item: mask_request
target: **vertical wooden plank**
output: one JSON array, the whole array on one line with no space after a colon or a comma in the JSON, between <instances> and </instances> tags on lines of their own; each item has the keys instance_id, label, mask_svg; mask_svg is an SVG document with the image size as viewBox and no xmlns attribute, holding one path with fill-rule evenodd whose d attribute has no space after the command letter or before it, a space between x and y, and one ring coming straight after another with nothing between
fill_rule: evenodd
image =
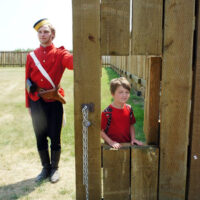
<instances>
[{"instance_id":1,"label":"vertical wooden plank","mask_svg":"<svg viewBox=\"0 0 200 200\"><path fill-rule=\"evenodd\" d=\"M89 199L101 199L101 173L100 136L99 132L100 128L100 77L101 73L100 48L100 4L99 0L72 0L73 10L73 43L74 65L74 93L75 135L75 148L76 180L76 200L85 200L86 197L85 192L85 186L83 186L83 179L82 136L82 118L81 105L83 104L94 103L94 112L89 112L89 120L92 124L88 130L88 165L89 177L88 175L89 183Z\"/></svg>"},{"instance_id":2,"label":"vertical wooden plank","mask_svg":"<svg viewBox=\"0 0 200 200\"><path fill-rule=\"evenodd\" d=\"M6 52L4 52L3 57L4 62L4 66L6 66Z\"/></svg>"},{"instance_id":3,"label":"vertical wooden plank","mask_svg":"<svg viewBox=\"0 0 200 200\"><path fill-rule=\"evenodd\" d=\"M123 76L122 69L123 71L123 63L122 56L119 56L120 63L119 66L120 72L120 76Z\"/></svg>"},{"instance_id":4,"label":"vertical wooden plank","mask_svg":"<svg viewBox=\"0 0 200 200\"><path fill-rule=\"evenodd\" d=\"M127 71L127 67L126 56L121 57L123 58L123 66L124 76L126 76L125 73Z\"/></svg>"},{"instance_id":5,"label":"vertical wooden plank","mask_svg":"<svg viewBox=\"0 0 200 200\"><path fill-rule=\"evenodd\" d=\"M120 56L120 69L121 75L123 75L122 70L123 72L123 56Z\"/></svg>"},{"instance_id":6,"label":"vertical wooden plank","mask_svg":"<svg viewBox=\"0 0 200 200\"><path fill-rule=\"evenodd\" d=\"M176 0L169 0L165 2L164 36L164 50L163 54L162 77L161 106L161 120L160 143L160 170L159 193L159 199L164 200L185 200L186 184L187 160L188 141L190 120L191 100L192 74L192 60L194 20L194 13L195 1L193 0L188 1Z\"/></svg>"},{"instance_id":7,"label":"vertical wooden plank","mask_svg":"<svg viewBox=\"0 0 200 200\"><path fill-rule=\"evenodd\" d=\"M118 72L119 75L120 73L120 65L121 61L120 60L120 56L116 56L117 58L117 63L116 64L118 65L116 65Z\"/></svg>"},{"instance_id":8,"label":"vertical wooden plank","mask_svg":"<svg viewBox=\"0 0 200 200\"><path fill-rule=\"evenodd\" d=\"M6 55L6 64L10 64L9 63L10 58L9 60L10 55L9 57L9 51Z\"/></svg>"},{"instance_id":9,"label":"vertical wooden plank","mask_svg":"<svg viewBox=\"0 0 200 200\"><path fill-rule=\"evenodd\" d=\"M146 80L146 68L147 56L144 56L143 70L142 78L145 80Z\"/></svg>"},{"instance_id":10,"label":"vertical wooden plank","mask_svg":"<svg viewBox=\"0 0 200 200\"><path fill-rule=\"evenodd\" d=\"M133 55L131 55L131 72L130 73L134 75L137 75L137 56ZM133 78L132 76L132 85L135 90L137 90L137 84Z\"/></svg>"},{"instance_id":11,"label":"vertical wooden plank","mask_svg":"<svg viewBox=\"0 0 200 200\"><path fill-rule=\"evenodd\" d=\"M161 55L162 53L162 16L163 4L163 0L134 0L133 3L132 28L133 26L132 35L132 54L139 55Z\"/></svg>"},{"instance_id":12,"label":"vertical wooden plank","mask_svg":"<svg viewBox=\"0 0 200 200\"><path fill-rule=\"evenodd\" d=\"M143 77L143 68L144 60L145 56L138 56L138 77L141 78Z\"/></svg>"},{"instance_id":13,"label":"vertical wooden plank","mask_svg":"<svg viewBox=\"0 0 200 200\"><path fill-rule=\"evenodd\" d=\"M131 70L131 55L130 55L128 56L127 57L127 72L129 72L130 74Z\"/></svg>"},{"instance_id":14,"label":"vertical wooden plank","mask_svg":"<svg viewBox=\"0 0 200 200\"><path fill-rule=\"evenodd\" d=\"M110 150L109 146L104 145L103 148L103 194L104 200L129 200L130 198L130 147L125 147L118 150Z\"/></svg>"},{"instance_id":15,"label":"vertical wooden plank","mask_svg":"<svg viewBox=\"0 0 200 200\"><path fill-rule=\"evenodd\" d=\"M126 72L128 72L129 58L128 56L125 56L125 68ZM127 73L126 74L127 76Z\"/></svg>"},{"instance_id":16,"label":"vertical wooden plank","mask_svg":"<svg viewBox=\"0 0 200 200\"><path fill-rule=\"evenodd\" d=\"M129 30L130 24L130 0L101 0L101 55L128 55L129 53L129 42L130 28Z\"/></svg>"},{"instance_id":17,"label":"vertical wooden plank","mask_svg":"<svg viewBox=\"0 0 200 200\"><path fill-rule=\"evenodd\" d=\"M159 150L157 147L145 146L135 146L131 148L131 196L131 200L157 200L158 176L158 166L159 154Z\"/></svg>"},{"instance_id":18,"label":"vertical wooden plank","mask_svg":"<svg viewBox=\"0 0 200 200\"><path fill-rule=\"evenodd\" d=\"M159 111L160 91L160 84L161 64L161 58L159 57L149 57L148 60L149 65L148 66L148 75L146 89L145 95L146 93L145 100L144 127L144 132L146 136L146 143L149 144L158 144L158 128L159 122L158 124L159 116Z\"/></svg>"},{"instance_id":19,"label":"vertical wooden plank","mask_svg":"<svg viewBox=\"0 0 200 200\"><path fill-rule=\"evenodd\" d=\"M115 64L115 57L114 56L110 56L110 60L111 66L112 68L114 64L115 66L114 62Z\"/></svg>"},{"instance_id":20,"label":"vertical wooden plank","mask_svg":"<svg viewBox=\"0 0 200 200\"><path fill-rule=\"evenodd\" d=\"M200 91L200 4L198 0L197 9L197 20L195 44L196 44L195 53L196 57L195 61L194 80L194 87L193 106L192 121L191 125L192 129L191 142L191 149L189 157L190 157L189 181L188 186L189 190L188 191L188 200L199 200L200 198L200 193L199 195L200 187L200 147L199 143L200 139Z\"/></svg>"},{"instance_id":21,"label":"vertical wooden plank","mask_svg":"<svg viewBox=\"0 0 200 200\"><path fill-rule=\"evenodd\" d=\"M126 76L125 72L127 72L127 65L126 56L123 56L123 66L124 64L123 68L124 72L124 76Z\"/></svg>"}]
</instances>

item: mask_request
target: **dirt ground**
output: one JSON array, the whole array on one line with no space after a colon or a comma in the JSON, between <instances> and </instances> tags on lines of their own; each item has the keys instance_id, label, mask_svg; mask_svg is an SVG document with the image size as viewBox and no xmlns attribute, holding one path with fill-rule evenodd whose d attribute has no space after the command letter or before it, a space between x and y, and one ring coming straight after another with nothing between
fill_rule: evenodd
<instances>
[{"instance_id":1,"label":"dirt ground","mask_svg":"<svg viewBox=\"0 0 200 200\"><path fill-rule=\"evenodd\" d=\"M0 171L1 182L0 187L0 200L9 200L13 199L28 200L70 200L75 199L75 184L74 173L75 175L74 166L74 160L75 159L71 158L66 161L63 161L63 156L61 156L60 169L59 169L61 177L60 181L55 184L50 183L48 180L43 182L39 184L35 183L34 179L41 170L39 159L29 159L29 155L26 159L21 160L21 156L18 154L27 154L27 152L16 152L18 153L13 152L13 156L9 155L7 157L8 161L4 163ZM12 152L8 152L9 154Z\"/></svg>"}]
</instances>

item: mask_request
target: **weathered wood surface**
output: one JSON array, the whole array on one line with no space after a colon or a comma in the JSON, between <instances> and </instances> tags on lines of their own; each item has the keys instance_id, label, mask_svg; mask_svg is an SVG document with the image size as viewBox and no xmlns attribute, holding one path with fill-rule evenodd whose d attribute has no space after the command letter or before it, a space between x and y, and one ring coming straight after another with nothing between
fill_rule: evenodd
<instances>
[{"instance_id":1,"label":"weathered wood surface","mask_svg":"<svg viewBox=\"0 0 200 200\"><path fill-rule=\"evenodd\" d=\"M162 19L163 5L163 1L161 0L134 0L133 2L132 27L132 44L131 46L132 50L132 54L137 55L162 55Z\"/></svg>"},{"instance_id":2,"label":"weathered wood surface","mask_svg":"<svg viewBox=\"0 0 200 200\"><path fill-rule=\"evenodd\" d=\"M147 78L147 82L145 94L145 98L144 119L144 132L146 136L146 142L147 144L151 144L158 145L159 133L159 109L160 93L160 89L161 69L161 58L159 57L149 57L148 60Z\"/></svg>"},{"instance_id":3,"label":"weathered wood surface","mask_svg":"<svg viewBox=\"0 0 200 200\"><path fill-rule=\"evenodd\" d=\"M160 168L159 191L159 200L185 200L187 167L187 156L190 120L191 102L192 74L192 62L194 18L194 14L195 0L188 1L176 0L165 1L164 38L164 46L162 70L161 110L161 118L160 141Z\"/></svg>"},{"instance_id":4,"label":"weathered wood surface","mask_svg":"<svg viewBox=\"0 0 200 200\"><path fill-rule=\"evenodd\" d=\"M101 73L100 54L100 7L99 0L72 0L73 10L73 44L74 66L74 93L75 135L75 153L76 175L76 200L82 200L86 199L85 191L85 187L83 184L82 138L82 118L81 105L83 104L94 103L94 112L89 112L89 119L92 124L88 130L88 148L89 192L89 199L101 200L101 159L100 136L99 132L100 128L100 77Z\"/></svg>"},{"instance_id":5,"label":"weathered wood surface","mask_svg":"<svg viewBox=\"0 0 200 200\"><path fill-rule=\"evenodd\" d=\"M104 200L129 200L130 198L130 145L127 147L122 148L118 150L114 150L109 148L108 145L103 145L102 149L103 153L103 194Z\"/></svg>"},{"instance_id":6,"label":"weathered wood surface","mask_svg":"<svg viewBox=\"0 0 200 200\"><path fill-rule=\"evenodd\" d=\"M130 26L130 0L101 0L101 55L127 55L129 54L129 50Z\"/></svg>"},{"instance_id":7,"label":"weathered wood surface","mask_svg":"<svg viewBox=\"0 0 200 200\"><path fill-rule=\"evenodd\" d=\"M197 20L195 44L196 45L195 52L196 57L195 60L194 81L194 87L193 106L192 120L191 125L192 129L191 142L191 151L189 156L190 164L189 174L188 193L188 200L199 200L200 198L200 141L200 90L200 4L198 0L197 9L198 11Z\"/></svg>"},{"instance_id":8,"label":"weathered wood surface","mask_svg":"<svg viewBox=\"0 0 200 200\"><path fill-rule=\"evenodd\" d=\"M159 154L159 150L157 147L149 146L135 146L131 148L131 200L157 200L158 176L158 168Z\"/></svg>"}]
</instances>

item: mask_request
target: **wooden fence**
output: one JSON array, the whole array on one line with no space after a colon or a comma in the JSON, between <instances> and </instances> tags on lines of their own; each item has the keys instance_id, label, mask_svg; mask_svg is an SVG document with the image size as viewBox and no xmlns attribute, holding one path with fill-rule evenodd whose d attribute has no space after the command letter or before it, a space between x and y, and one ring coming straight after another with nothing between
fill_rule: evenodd
<instances>
[{"instance_id":1,"label":"wooden fence","mask_svg":"<svg viewBox=\"0 0 200 200\"><path fill-rule=\"evenodd\" d=\"M76 139L75 143L76 161L76 200L85 200L86 188L89 192L90 199L101 199L100 161L103 160L104 174L105 179L103 185L104 199L116 199L122 194L122 199L141 200L199 200L200 180L200 147L199 143L200 137L200 110L199 106L200 96L199 88L200 80L200 0L189 1L175 0L132 0L132 8L129 0L73 0L73 7L74 36L75 93L75 113L76 117L75 124ZM156 145L157 151L153 155L146 153L142 154L144 149L136 150L120 150L115 154L104 149L102 158L99 149L100 93L99 89L100 67L100 56L111 56L105 59L119 74L127 77L136 88L140 89L145 86L145 100L144 129L148 145ZM83 186L82 139L81 125L82 121L81 104L91 104L95 107L94 112L89 113L89 119L92 123L88 130L88 151L89 187ZM117 167L121 174L112 173L116 170L110 165L116 164L121 163ZM147 157L151 162L155 158L155 164L147 163L147 168L141 164L148 162ZM128 166L136 171L127 171L127 163L132 163ZM134 158L134 162L126 162L129 157ZM130 185L126 180L132 181L133 185L129 191ZM115 178L117 174L120 178L118 184ZM150 190L146 196L146 189ZM145 184L144 188L139 186Z\"/></svg>"},{"instance_id":2,"label":"wooden fence","mask_svg":"<svg viewBox=\"0 0 200 200\"><path fill-rule=\"evenodd\" d=\"M148 71L147 71L149 63L149 60L152 58L148 56L138 55L130 55L128 56L102 56L102 64L106 66L109 66L121 76L123 76L127 78L131 84L131 85L138 93L139 94L145 95L146 83L148 75Z\"/></svg>"},{"instance_id":3,"label":"wooden fence","mask_svg":"<svg viewBox=\"0 0 200 200\"><path fill-rule=\"evenodd\" d=\"M26 61L27 54L30 52L24 52L8 51L0 51L0 67L13 66L21 66L21 67L25 65Z\"/></svg>"}]
</instances>

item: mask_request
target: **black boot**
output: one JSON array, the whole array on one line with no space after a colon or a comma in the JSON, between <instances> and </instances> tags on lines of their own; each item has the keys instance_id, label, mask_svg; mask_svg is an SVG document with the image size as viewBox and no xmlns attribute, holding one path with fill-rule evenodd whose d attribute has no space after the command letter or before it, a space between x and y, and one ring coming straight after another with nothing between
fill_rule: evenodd
<instances>
[{"instance_id":1,"label":"black boot","mask_svg":"<svg viewBox=\"0 0 200 200\"><path fill-rule=\"evenodd\" d=\"M44 151L39 151L39 154L40 158L43 168L41 172L36 178L36 182L39 182L44 180L50 176L51 167L50 162L49 154L48 150L42 150Z\"/></svg>"},{"instance_id":2,"label":"black boot","mask_svg":"<svg viewBox=\"0 0 200 200\"><path fill-rule=\"evenodd\" d=\"M51 151L51 169L50 180L52 183L56 183L59 179L60 175L59 177L58 166L58 165L60 158L61 151Z\"/></svg>"}]
</instances>

